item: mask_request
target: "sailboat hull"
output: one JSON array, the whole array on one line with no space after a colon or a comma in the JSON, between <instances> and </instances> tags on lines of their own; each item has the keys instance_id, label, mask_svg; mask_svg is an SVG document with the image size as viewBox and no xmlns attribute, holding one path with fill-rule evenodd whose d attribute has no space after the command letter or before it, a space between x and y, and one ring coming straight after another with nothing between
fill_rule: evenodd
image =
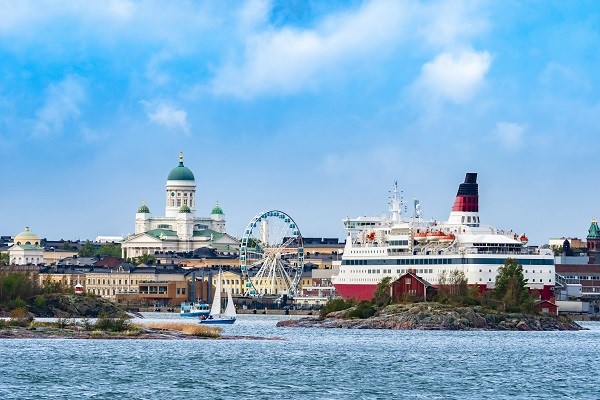
<instances>
[{"instance_id":1,"label":"sailboat hull","mask_svg":"<svg viewBox=\"0 0 600 400\"><path fill-rule=\"evenodd\" d=\"M216 318L212 319L208 319L200 320L199 323L202 324L233 324L236 320L236 318L231 318L219 319Z\"/></svg>"}]
</instances>

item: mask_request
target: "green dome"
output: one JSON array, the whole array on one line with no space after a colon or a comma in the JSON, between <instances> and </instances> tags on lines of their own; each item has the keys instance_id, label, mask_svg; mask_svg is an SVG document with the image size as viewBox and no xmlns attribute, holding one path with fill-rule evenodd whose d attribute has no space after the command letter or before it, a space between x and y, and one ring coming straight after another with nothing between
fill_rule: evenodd
<instances>
[{"instance_id":1,"label":"green dome","mask_svg":"<svg viewBox=\"0 0 600 400\"><path fill-rule=\"evenodd\" d=\"M212 210L211 213L212 215L216 215L218 214L223 215L224 213L222 209L218 203L218 201L216 205Z\"/></svg>"},{"instance_id":2,"label":"green dome","mask_svg":"<svg viewBox=\"0 0 600 400\"><path fill-rule=\"evenodd\" d=\"M137 212L140 213L150 213L150 211L146 204L143 202L139 208Z\"/></svg>"},{"instance_id":3,"label":"green dome","mask_svg":"<svg viewBox=\"0 0 600 400\"><path fill-rule=\"evenodd\" d=\"M180 213L191 213L191 210L189 206L184 204L184 205L181 206L179 210Z\"/></svg>"},{"instance_id":4,"label":"green dome","mask_svg":"<svg viewBox=\"0 0 600 400\"><path fill-rule=\"evenodd\" d=\"M182 153L180 153L180 158L179 165L171 170L168 176L167 180L191 181L196 180L191 170L184 166Z\"/></svg>"}]
</instances>

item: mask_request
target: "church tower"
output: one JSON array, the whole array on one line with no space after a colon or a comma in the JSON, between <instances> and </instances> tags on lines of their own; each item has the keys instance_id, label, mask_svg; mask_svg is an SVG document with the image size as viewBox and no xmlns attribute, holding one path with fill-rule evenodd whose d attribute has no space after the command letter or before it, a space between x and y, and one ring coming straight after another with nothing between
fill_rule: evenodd
<instances>
[{"instance_id":1,"label":"church tower","mask_svg":"<svg viewBox=\"0 0 600 400\"><path fill-rule=\"evenodd\" d=\"M151 226L150 221L150 211L147 205L143 201L136 214L135 221L135 234L143 233L149 231Z\"/></svg>"},{"instance_id":2,"label":"church tower","mask_svg":"<svg viewBox=\"0 0 600 400\"><path fill-rule=\"evenodd\" d=\"M196 187L195 178L191 170L184 166L182 152L180 152L179 165L172 169L168 176L166 184L166 200L165 217L176 218L182 206L189 207L191 215L195 215L196 207Z\"/></svg>"},{"instance_id":3,"label":"church tower","mask_svg":"<svg viewBox=\"0 0 600 400\"><path fill-rule=\"evenodd\" d=\"M587 245L588 253L600 253L600 229L597 220L593 219L589 228L587 238Z\"/></svg>"}]
</instances>

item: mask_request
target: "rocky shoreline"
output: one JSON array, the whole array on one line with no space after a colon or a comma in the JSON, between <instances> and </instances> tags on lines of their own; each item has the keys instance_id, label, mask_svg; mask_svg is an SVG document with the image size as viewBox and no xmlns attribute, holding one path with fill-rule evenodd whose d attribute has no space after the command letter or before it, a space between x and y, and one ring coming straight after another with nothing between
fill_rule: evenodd
<instances>
[{"instance_id":1,"label":"rocky shoreline","mask_svg":"<svg viewBox=\"0 0 600 400\"><path fill-rule=\"evenodd\" d=\"M372 317L364 319L350 318L345 317L348 310L332 312L327 315L325 319L313 318L304 318L293 320L284 320L277 323L277 327L306 327L329 328L364 329L424 330L462 330L525 331L569 331L586 329L568 318L549 315L534 315L515 313L502 313L477 307L454 307L437 303L414 303L412 304L396 304L388 306Z\"/></svg>"},{"instance_id":2,"label":"rocky shoreline","mask_svg":"<svg viewBox=\"0 0 600 400\"><path fill-rule=\"evenodd\" d=\"M166 340L286 340L278 337L239 336L227 335L220 335L216 337L199 336L187 334L180 331L174 330L143 327L135 331L116 332L100 331L88 331L80 329L66 328L47 328L43 327L34 329L21 327L9 327L0 330L0 339L113 339L118 340L137 339Z\"/></svg>"}]
</instances>

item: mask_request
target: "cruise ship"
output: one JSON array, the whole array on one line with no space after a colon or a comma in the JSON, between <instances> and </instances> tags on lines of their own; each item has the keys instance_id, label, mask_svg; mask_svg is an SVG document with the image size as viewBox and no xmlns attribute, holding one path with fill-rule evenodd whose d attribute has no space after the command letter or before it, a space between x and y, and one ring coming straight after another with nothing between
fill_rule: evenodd
<instances>
[{"instance_id":1,"label":"cruise ship","mask_svg":"<svg viewBox=\"0 0 600 400\"><path fill-rule=\"evenodd\" d=\"M464 182L460 184L448 221L424 220L418 200L414 200L414 212L409 216L403 211L405 207L395 182L390 201L389 215L381 217L369 217L345 218L343 222L348 234L338 274L332 276L332 283L342 297L363 300L371 299L378 282L389 276L394 280L410 270L435 287L441 274L447 274L456 269L464 273L469 285L477 285L480 291L493 289L498 271L508 257L514 259L523 266L524 275L530 289L539 291L542 300L549 300L553 295L555 280L554 258L551 250L527 246L528 238L511 230L504 231L480 223L477 173L467 173Z\"/></svg>"}]
</instances>

